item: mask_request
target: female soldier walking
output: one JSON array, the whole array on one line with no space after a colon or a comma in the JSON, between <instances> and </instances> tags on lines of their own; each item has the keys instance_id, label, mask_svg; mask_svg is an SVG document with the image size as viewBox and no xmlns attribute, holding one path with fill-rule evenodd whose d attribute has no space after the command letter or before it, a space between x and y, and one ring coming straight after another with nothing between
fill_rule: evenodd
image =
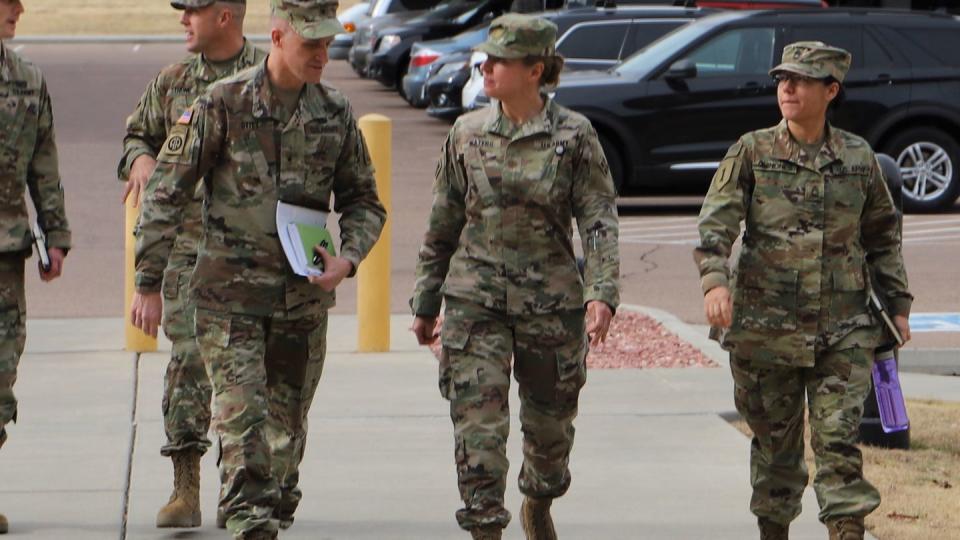
<instances>
[{"instance_id":1,"label":"female soldier walking","mask_svg":"<svg viewBox=\"0 0 960 540\"><path fill-rule=\"evenodd\" d=\"M827 525L831 539L851 540L864 538L864 517L880 504L879 492L863 478L861 454L855 444L875 348L881 344L881 327L869 311L867 297L870 286L882 289L891 300L895 322L905 338L909 338L908 314L912 303L901 253L898 218L872 149L863 139L830 126L826 121L827 106L842 92L841 84L852 60L849 52L817 42L798 42L785 47L781 64L770 71L778 83L778 100L783 119L778 126L748 133L729 149L714 178L700 215L700 244L693 253L700 270L706 316L731 358L736 406L754 432L751 451L752 511L757 516L762 539L787 539L789 523L801 512L800 499L808 479L803 457L804 397L807 401L817 468L814 485L820 507L819 519ZM731 297L726 263L743 221L746 225Z\"/></svg>"},{"instance_id":2,"label":"female soldier walking","mask_svg":"<svg viewBox=\"0 0 960 540\"><path fill-rule=\"evenodd\" d=\"M520 515L527 538L556 539L549 511L551 500L564 494L570 483L569 461L579 392L586 379L587 338L595 345L604 340L619 297L618 224L613 183L595 131L585 118L556 104L541 93L542 86L556 83L563 61L555 52L556 26L536 17L508 14L493 21L488 40L477 48L489 55L483 66L485 92L500 104L463 116L456 122L445 143L435 181L433 206L417 268L417 280L411 304L415 318L413 330L421 344L433 343L442 300L446 301L440 368L440 391L451 403L459 487L465 507L457 512L457 522L477 539L498 539L512 516L503 506L508 461L505 454L509 425L508 396L512 360L519 387L524 460L519 477L520 490L526 495ZM584 278L579 274L572 242L572 218L577 220L585 258Z\"/></svg>"}]
</instances>

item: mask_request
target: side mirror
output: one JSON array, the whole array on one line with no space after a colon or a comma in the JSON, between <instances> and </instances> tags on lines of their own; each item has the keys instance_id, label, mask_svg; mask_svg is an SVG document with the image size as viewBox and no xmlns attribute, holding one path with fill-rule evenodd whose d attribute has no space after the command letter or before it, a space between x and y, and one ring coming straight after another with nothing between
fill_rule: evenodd
<instances>
[{"instance_id":1,"label":"side mirror","mask_svg":"<svg viewBox=\"0 0 960 540\"><path fill-rule=\"evenodd\" d=\"M695 63L689 59L681 59L672 64L664 76L665 79L670 80L678 80L694 78L697 76L697 68Z\"/></svg>"}]
</instances>

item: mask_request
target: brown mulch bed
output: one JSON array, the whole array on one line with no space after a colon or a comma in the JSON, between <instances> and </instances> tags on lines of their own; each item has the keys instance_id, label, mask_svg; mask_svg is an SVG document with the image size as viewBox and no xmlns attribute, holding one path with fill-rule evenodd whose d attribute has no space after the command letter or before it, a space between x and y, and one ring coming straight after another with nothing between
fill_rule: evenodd
<instances>
[{"instance_id":1,"label":"brown mulch bed","mask_svg":"<svg viewBox=\"0 0 960 540\"><path fill-rule=\"evenodd\" d=\"M697 348L682 340L651 317L635 312L620 310L614 318L606 340L600 347L591 350L587 359L588 368L597 369L646 368L717 367L716 363L701 353ZM439 341L430 348L439 358L440 346Z\"/></svg>"}]
</instances>

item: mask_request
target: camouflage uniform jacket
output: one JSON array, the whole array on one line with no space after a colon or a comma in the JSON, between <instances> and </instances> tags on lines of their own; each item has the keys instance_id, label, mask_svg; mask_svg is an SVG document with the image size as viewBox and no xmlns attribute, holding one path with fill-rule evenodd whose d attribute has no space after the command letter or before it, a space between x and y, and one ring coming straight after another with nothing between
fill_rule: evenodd
<instances>
[{"instance_id":1,"label":"camouflage uniform jacket","mask_svg":"<svg viewBox=\"0 0 960 540\"><path fill-rule=\"evenodd\" d=\"M810 157L790 135L785 119L778 126L746 134L731 147L714 177L699 217L700 244L694 251L704 293L717 286L729 286L727 261L740 230L740 222L746 222L733 284L734 317L732 326L718 337L726 348L744 357L799 366L814 366L815 352L826 347L879 346L880 329L866 302L871 270L890 300L893 313L908 315L911 301L901 250L901 236L897 213L873 152L863 139L827 125L826 139L818 155Z\"/></svg>"},{"instance_id":2,"label":"camouflage uniform jacket","mask_svg":"<svg viewBox=\"0 0 960 540\"><path fill-rule=\"evenodd\" d=\"M596 134L588 119L548 100L539 116L516 128L496 106L459 117L445 143L437 171L428 229L420 251L411 306L415 315L436 316L444 294L511 314L539 314L582 308L586 301L601 300L615 310L619 301L618 222L613 182ZM572 219L576 218L585 257L584 278L578 271L572 239Z\"/></svg>"},{"instance_id":3,"label":"camouflage uniform jacket","mask_svg":"<svg viewBox=\"0 0 960 540\"><path fill-rule=\"evenodd\" d=\"M59 174L51 102L43 76L37 67L22 59L0 42L0 117L3 126L0 132L0 222L0 253L25 251L31 249L32 237L25 195L28 190L37 212L37 221L46 234L48 246L67 250L70 246L71 236L65 212L63 191Z\"/></svg>"},{"instance_id":4,"label":"camouflage uniform jacket","mask_svg":"<svg viewBox=\"0 0 960 540\"><path fill-rule=\"evenodd\" d=\"M118 177L124 181L128 180L132 163L143 154L156 158L170 130L184 111L205 91L208 86L220 78L234 74L262 61L267 54L245 40L243 48L228 69L218 71L199 54L189 55L181 61L165 68L149 86L141 98L135 110L127 120L127 129L122 157L118 166ZM183 213L183 220L168 266L173 269L191 268L195 262L201 227L201 210L202 192L198 190Z\"/></svg>"},{"instance_id":5,"label":"camouflage uniform jacket","mask_svg":"<svg viewBox=\"0 0 960 540\"><path fill-rule=\"evenodd\" d=\"M158 157L158 165L148 185L148 196L142 211L136 252L137 284L139 292L158 292L163 270L186 202L200 178L204 188L203 227L196 266L190 285L197 306L221 311L266 316L285 311L289 317L309 316L334 304L334 296L291 272L276 231L275 213L278 200L329 212L331 194L335 196L335 210L340 213L341 255L357 267L376 241L385 221L385 211L379 200L366 147L344 95L322 84L304 86L296 110L287 115L272 90L264 63L216 83L177 121ZM283 124L277 118L290 118Z\"/></svg>"}]
</instances>

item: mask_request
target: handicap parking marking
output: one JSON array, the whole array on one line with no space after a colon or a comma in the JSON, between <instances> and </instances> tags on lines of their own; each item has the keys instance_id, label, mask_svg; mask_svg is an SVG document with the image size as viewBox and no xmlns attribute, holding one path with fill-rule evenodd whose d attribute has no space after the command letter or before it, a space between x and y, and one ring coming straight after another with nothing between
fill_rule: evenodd
<instances>
[{"instance_id":1,"label":"handicap parking marking","mask_svg":"<svg viewBox=\"0 0 960 540\"><path fill-rule=\"evenodd\" d=\"M960 332L960 313L912 313L909 318L910 327L911 333L922 332Z\"/></svg>"}]
</instances>

